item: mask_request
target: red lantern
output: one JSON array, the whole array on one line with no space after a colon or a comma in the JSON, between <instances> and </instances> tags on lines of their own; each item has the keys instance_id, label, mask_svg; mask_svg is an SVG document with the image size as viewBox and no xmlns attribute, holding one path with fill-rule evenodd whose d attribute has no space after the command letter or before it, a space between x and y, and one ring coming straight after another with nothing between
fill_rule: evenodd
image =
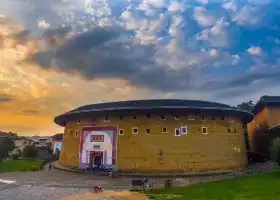
<instances>
[{"instance_id":1,"label":"red lantern","mask_svg":"<svg viewBox=\"0 0 280 200\"><path fill-rule=\"evenodd\" d=\"M90 152L91 157L94 153L95 152L90 151Z\"/></svg>"}]
</instances>

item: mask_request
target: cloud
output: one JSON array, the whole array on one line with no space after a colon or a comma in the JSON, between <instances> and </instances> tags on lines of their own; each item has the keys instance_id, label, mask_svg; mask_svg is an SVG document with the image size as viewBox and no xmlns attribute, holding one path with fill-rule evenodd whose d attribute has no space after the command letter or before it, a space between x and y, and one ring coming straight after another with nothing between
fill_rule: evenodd
<instances>
[{"instance_id":1,"label":"cloud","mask_svg":"<svg viewBox=\"0 0 280 200\"><path fill-rule=\"evenodd\" d=\"M209 14L208 15L207 9L206 9L203 7L196 7L194 8L194 12L193 16L195 20L196 20L199 25L204 26L209 26L213 25L216 21L216 18L213 16Z\"/></svg>"},{"instance_id":2,"label":"cloud","mask_svg":"<svg viewBox=\"0 0 280 200\"><path fill-rule=\"evenodd\" d=\"M247 50L249 54L254 55L261 55L262 51L260 47L256 46L253 46L247 49Z\"/></svg>"},{"instance_id":3,"label":"cloud","mask_svg":"<svg viewBox=\"0 0 280 200\"><path fill-rule=\"evenodd\" d=\"M258 11L261 10L257 7L249 6L250 5L245 5L237 12L235 17L233 19L237 24L242 25L254 25L258 24L261 18L262 14L262 13Z\"/></svg>"},{"instance_id":4,"label":"cloud","mask_svg":"<svg viewBox=\"0 0 280 200\"><path fill-rule=\"evenodd\" d=\"M280 70L275 70L277 71L265 72L266 71L259 72L261 71L247 73L242 76L229 79L227 81L223 80L220 80L216 81L216 80L206 82L203 86L203 89L207 90L208 89L216 90L216 91L220 90L221 91L217 93L217 98L221 97L225 98L226 94L226 92L230 93L231 89L237 92L239 90L245 90L248 92L252 87L253 86L256 90L264 88L272 84L279 85L280 81L278 78L280 75ZM236 93L231 96L229 94L229 98L230 97L237 95ZM240 95L242 94L241 92Z\"/></svg>"},{"instance_id":5,"label":"cloud","mask_svg":"<svg viewBox=\"0 0 280 200\"><path fill-rule=\"evenodd\" d=\"M213 26L209 28L207 28L203 30L196 35L196 40L203 41L205 46L218 47L226 47L228 44L228 37L227 30L229 26L229 22L224 18L220 18L222 19L217 20Z\"/></svg>"},{"instance_id":6,"label":"cloud","mask_svg":"<svg viewBox=\"0 0 280 200\"><path fill-rule=\"evenodd\" d=\"M0 103L10 102L14 100L14 98L10 95L5 94L1 93L0 94Z\"/></svg>"},{"instance_id":7,"label":"cloud","mask_svg":"<svg viewBox=\"0 0 280 200\"><path fill-rule=\"evenodd\" d=\"M146 45L136 44L128 40L123 40L118 33L120 29L108 28L97 28L79 35L71 40L67 41L62 45L55 49L51 49L48 51L38 52L31 57L33 61L46 69L52 68L62 72L70 73L77 73L89 80L93 80L97 78L114 78L128 80L131 85L149 87L147 88L163 91L183 90L189 87L188 77L190 76L189 69L174 69L170 68L166 65L159 64L155 58L157 51L156 47L152 44Z\"/></svg>"}]
</instances>

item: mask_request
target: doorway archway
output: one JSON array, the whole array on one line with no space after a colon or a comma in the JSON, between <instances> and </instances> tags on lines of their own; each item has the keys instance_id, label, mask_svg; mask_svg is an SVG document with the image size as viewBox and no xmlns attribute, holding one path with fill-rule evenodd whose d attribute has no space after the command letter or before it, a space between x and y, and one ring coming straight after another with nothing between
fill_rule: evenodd
<instances>
[{"instance_id":1,"label":"doorway archway","mask_svg":"<svg viewBox=\"0 0 280 200\"><path fill-rule=\"evenodd\" d=\"M94 158L94 164L97 165L97 166L102 164L102 157L98 155L95 155Z\"/></svg>"}]
</instances>

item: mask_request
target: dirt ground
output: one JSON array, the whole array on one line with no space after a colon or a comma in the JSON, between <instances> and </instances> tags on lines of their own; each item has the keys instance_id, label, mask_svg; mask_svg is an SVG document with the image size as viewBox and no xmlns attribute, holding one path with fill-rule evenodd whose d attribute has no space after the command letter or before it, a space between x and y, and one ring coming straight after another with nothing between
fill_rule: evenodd
<instances>
[{"instance_id":1,"label":"dirt ground","mask_svg":"<svg viewBox=\"0 0 280 200\"><path fill-rule=\"evenodd\" d=\"M55 200L115 200L113 199L120 200L148 200L148 196L147 198L144 194L136 193L137 192L122 191L113 191L107 190L109 191L105 191L97 193L91 192L69 196L57 199Z\"/></svg>"}]
</instances>

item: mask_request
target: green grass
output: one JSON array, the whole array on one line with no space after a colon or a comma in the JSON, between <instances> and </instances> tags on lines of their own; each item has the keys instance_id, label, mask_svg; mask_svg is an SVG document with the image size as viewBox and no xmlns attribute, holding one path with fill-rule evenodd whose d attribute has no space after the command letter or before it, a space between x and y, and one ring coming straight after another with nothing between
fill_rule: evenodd
<instances>
[{"instance_id":1,"label":"green grass","mask_svg":"<svg viewBox=\"0 0 280 200\"><path fill-rule=\"evenodd\" d=\"M155 189L148 192L149 199L160 200L224 200L280 200L280 169L273 171L254 175L216 182L201 184L194 185L187 187L181 187L165 189Z\"/></svg>"},{"instance_id":2,"label":"green grass","mask_svg":"<svg viewBox=\"0 0 280 200\"><path fill-rule=\"evenodd\" d=\"M42 162L43 161L33 160L4 160L2 164L0 164L0 172L10 172L27 171L31 171L31 170L33 166L37 168L35 169L40 169Z\"/></svg>"}]
</instances>

